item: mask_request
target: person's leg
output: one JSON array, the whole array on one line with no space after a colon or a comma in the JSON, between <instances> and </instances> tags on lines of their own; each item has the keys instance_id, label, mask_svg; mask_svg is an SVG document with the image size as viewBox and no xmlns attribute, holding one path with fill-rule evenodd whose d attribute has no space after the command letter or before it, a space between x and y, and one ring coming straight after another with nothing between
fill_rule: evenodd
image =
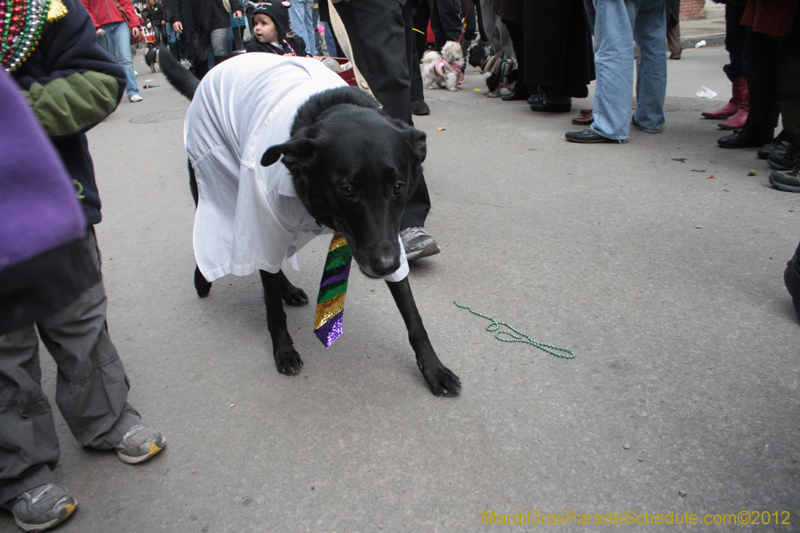
<instances>
[{"instance_id":1,"label":"person's leg","mask_svg":"<svg viewBox=\"0 0 800 533\"><path fill-rule=\"evenodd\" d=\"M458 41L461 34L461 23L453 0L433 0L431 17L432 25L436 39L436 49L440 51L446 41ZM436 28L433 27L433 21L435 17L438 22L438 33Z\"/></svg>"},{"instance_id":2,"label":"person's leg","mask_svg":"<svg viewBox=\"0 0 800 533\"><path fill-rule=\"evenodd\" d=\"M682 48L680 39L680 23L677 21L668 23L667 28L667 46L670 53L670 59L680 59L682 52Z\"/></svg>"},{"instance_id":3,"label":"person's leg","mask_svg":"<svg viewBox=\"0 0 800 533\"><path fill-rule=\"evenodd\" d=\"M782 117L783 130L781 136L786 140L794 142L800 140L800 9L797 9L792 33L789 37L778 39L777 48L777 97L778 107Z\"/></svg>"},{"instance_id":4,"label":"person's leg","mask_svg":"<svg viewBox=\"0 0 800 533\"><path fill-rule=\"evenodd\" d=\"M592 34L594 34L595 18L595 9L592 0L583 0L588 23L590 27Z\"/></svg>"},{"instance_id":5,"label":"person's leg","mask_svg":"<svg viewBox=\"0 0 800 533\"><path fill-rule=\"evenodd\" d=\"M208 71L209 51L209 47L203 43L200 35L195 31L191 36L191 45L194 57L193 62L194 74L198 79L202 79Z\"/></svg>"},{"instance_id":6,"label":"person's leg","mask_svg":"<svg viewBox=\"0 0 800 533\"><path fill-rule=\"evenodd\" d=\"M517 79L513 91L503 96L502 100L506 101L527 100L531 95L530 88L525 84L524 67L524 33L522 24L505 19L502 19L509 33L513 46L514 52L517 62Z\"/></svg>"},{"instance_id":7,"label":"person's leg","mask_svg":"<svg viewBox=\"0 0 800 533\"><path fill-rule=\"evenodd\" d=\"M63 310L39 323L39 332L43 342L58 366L56 389L56 402L63 417L77 441L85 446L101 450L111 449L121 441L123 437L139 420L140 416L127 401L129 383L117 351L108 334L106 322L107 302L103 282L101 281L81 295L78 300ZM99 255L93 229L89 229L85 239L95 261L95 265L99 270Z\"/></svg>"},{"instance_id":8,"label":"person's leg","mask_svg":"<svg viewBox=\"0 0 800 533\"><path fill-rule=\"evenodd\" d=\"M358 2L340 2L333 4L345 27L349 40L354 62L362 73L375 97L390 116L412 125L410 89L411 80L406 52L406 35L403 8L396 0L363 0Z\"/></svg>"},{"instance_id":9,"label":"person's leg","mask_svg":"<svg viewBox=\"0 0 800 533\"><path fill-rule=\"evenodd\" d=\"M589 128L594 132L606 138L617 140L625 140L629 138L630 116L633 93L633 30L637 0L595 0L595 56L596 82L593 106L594 123Z\"/></svg>"},{"instance_id":10,"label":"person's leg","mask_svg":"<svg viewBox=\"0 0 800 533\"><path fill-rule=\"evenodd\" d=\"M322 22L324 30L324 37L327 54L331 57L337 57L337 50L335 40L331 26L328 22Z\"/></svg>"},{"instance_id":11,"label":"person's leg","mask_svg":"<svg viewBox=\"0 0 800 533\"><path fill-rule=\"evenodd\" d=\"M38 486L55 481L54 470L59 460L60 451L50 405L40 386L41 374L39 363L38 338L33 324L16 331L0 336L0 440L3 450L0 454L0 505L24 492Z\"/></svg>"},{"instance_id":12,"label":"person's leg","mask_svg":"<svg viewBox=\"0 0 800 533\"><path fill-rule=\"evenodd\" d=\"M316 49L315 34L313 27L313 20L311 11L313 3L311 0L296 0L290 3L290 15L292 26L299 37L302 38L305 44L307 53L314 55Z\"/></svg>"},{"instance_id":13,"label":"person's leg","mask_svg":"<svg viewBox=\"0 0 800 533\"><path fill-rule=\"evenodd\" d=\"M750 39L750 78L748 82L750 108L745 128L771 137L777 124L778 116L777 101L778 95L777 78L778 74L777 49L777 38L752 31Z\"/></svg>"},{"instance_id":14,"label":"person's leg","mask_svg":"<svg viewBox=\"0 0 800 533\"><path fill-rule=\"evenodd\" d=\"M664 0L652 0L648 2L642 2L636 16L634 28L634 38L641 51L637 60L637 75L636 84L637 106L633 120L645 132L656 133L661 131L665 122L664 104L667 80L666 49L666 15Z\"/></svg>"},{"instance_id":15,"label":"person's leg","mask_svg":"<svg viewBox=\"0 0 800 533\"><path fill-rule=\"evenodd\" d=\"M731 82L743 75L745 79L749 79L749 42L751 26L742 26L740 23L745 8L744 4L725 3L725 20L726 26L725 47L729 54L729 63L722 68Z\"/></svg>"},{"instance_id":16,"label":"person's leg","mask_svg":"<svg viewBox=\"0 0 800 533\"><path fill-rule=\"evenodd\" d=\"M210 35L211 45L211 50L214 57L215 66L226 60L229 57L228 52L228 28L219 28L211 31Z\"/></svg>"},{"instance_id":17,"label":"person's leg","mask_svg":"<svg viewBox=\"0 0 800 533\"><path fill-rule=\"evenodd\" d=\"M126 75L127 82L126 87L126 96L132 100L135 96L140 97L132 61L132 57L130 43L130 30L125 22L116 22L108 25L111 31L117 58L120 63L124 68Z\"/></svg>"}]
</instances>

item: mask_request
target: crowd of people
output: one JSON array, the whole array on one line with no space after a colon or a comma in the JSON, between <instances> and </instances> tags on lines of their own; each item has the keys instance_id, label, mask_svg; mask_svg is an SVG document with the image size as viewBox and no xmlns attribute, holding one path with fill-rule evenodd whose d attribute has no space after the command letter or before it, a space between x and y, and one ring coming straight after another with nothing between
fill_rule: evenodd
<instances>
[{"instance_id":1,"label":"crowd of people","mask_svg":"<svg viewBox=\"0 0 800 533\"><path fill-rule=\"evenodd\" d=\"M132 60L131 41L146 27L178 57L188 59L198 79L232 54L232 47L246 46L246 51L298 56L347 55L356 67L363 88L370 91L388 115L411 125L414 116L432 112L425 102L419 66L430 26L435 50L449 41L461 42L464 52L476 38L496 56L517 59L516 83L507 88L503 101L526 101L533 112L562 113L572 110L572 99L587 97L591 81L595 82L593 108L572 122L587 128L564 134L569 143L627 143L631 124L647 133L660 134L666 121L664 108L668 42L671 59L681 59L676 0L645 0L332 0L315 5L309 0L246 2L235 0L150 0L139 6L125 0L58 0L56 10L31 0L9 0L0 6L15 6L48 24L0 25L2 42L36 42L36 54L15 46L3 48L0 99L7 104L0 109L0 139L6 155L0 159L0 180L9 193L0 198L0 209L14 217L14 228L0 226L0 448L0 504L24 531L42 531L69 518L77 502L54 478L60 453L50 405L40 387L39 338L59 365L56 402L74 437L86 447L114 451L125 463L138 463L153 457L165 446L166 438L127 402L129 382L105 322L106 299L94 226L101 221L100 199L85 133L114 110L124 94L131 103L141 101ZM722 148L755 148L774 170L769 181L781 191L800 192L800 9L798 0L728 0L725 10L729 59L725 71L732 83L732 98L724 107L703 114L733 132L717 141ZM432 203L423 176L401 219L401 238L409 261L439 253L438 243L423 228ZM800 319L800 245L784 271L784 280ZM325 46L316 30L318 21L324 25ZM782 132L773 136L780 117Z\"/></svg>"}]
</instances>

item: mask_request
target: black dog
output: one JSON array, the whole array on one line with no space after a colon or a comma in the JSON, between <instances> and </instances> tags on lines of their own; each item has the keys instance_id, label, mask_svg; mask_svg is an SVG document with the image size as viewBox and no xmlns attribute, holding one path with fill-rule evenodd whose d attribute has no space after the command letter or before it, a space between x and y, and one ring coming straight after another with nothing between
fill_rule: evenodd
<instances>
[{"instance_id":1,"label":"black dog","mask_svg":"<svg viewBox=\"0 0 800 533\"><path fill-rule=\"evenodd\" d=\"M318 92L298 108L291 129L291 137L281 144L267 147L261 159L263 166L275 165L280 158L289 171L298 197L307 211L317 222L344 235L359 267L367 276L375 278L389 275L399 269L401 253L398 237L400 222L407 199L417 186L426 152L426 133L386 116L373 99L355 88L341 87ZM273 342L273 353L278 372L285 374L298 374L303 364L287 328L283 302L292 305L306 305L309 299L302 290L293 286L281 270L274 274L260 269L265 298L268 329ZM386 282L406 325L418 365L433 394L443 396L458 396L461 387L459 378L442 364L434 352L415 304L407 277L399 282ZM176 62L162 45L160 52L161 66L171 84L187 97L192 98L200 82ZM197 267L195 274L195 287L201 297L207 295L211 285ZM197 183L190 164L190 182L196 205L198 201Z\"/></svg>"}]
</instances>

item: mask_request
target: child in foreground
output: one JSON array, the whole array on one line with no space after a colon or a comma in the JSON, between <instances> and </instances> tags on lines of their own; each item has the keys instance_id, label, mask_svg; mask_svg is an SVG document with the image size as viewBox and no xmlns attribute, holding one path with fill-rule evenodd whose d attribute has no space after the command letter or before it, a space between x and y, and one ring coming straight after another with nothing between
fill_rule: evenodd
<instances>
[{"instance_id":1,"label":"child in foreground","mask_svg":"<svg viewBox=\"0 0 800 533\"><path fill-rule=\"evenodd\" d=\"M253 40L245 46L246 52L263 52L281 55L300 56L308 56L302 39L298 37L287 37L286 33L289 25L289 10L278 0L272 0L253 4L248 3L246 9L253 35Z\"/></svg>"}]
</instances>

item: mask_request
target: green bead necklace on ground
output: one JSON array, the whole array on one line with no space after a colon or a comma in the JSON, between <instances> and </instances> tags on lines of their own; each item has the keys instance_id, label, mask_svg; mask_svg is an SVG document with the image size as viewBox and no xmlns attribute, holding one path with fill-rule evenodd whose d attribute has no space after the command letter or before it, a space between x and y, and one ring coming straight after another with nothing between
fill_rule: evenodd
<instances>
[{"instance_id":1,"label":"green bead necklace on ground","mask_svg":"<svg viewBox=\"0 0 800 533\"><path fill-rule=\"evenodd\" d=\"M455 305L460 308L469 310L473 314L491 321L492 323L487 326L486 330L494 333L495 338L503 342L517 342L529 344L546 352L557 357L568 359L573 359L575 355L574 351L548 344L536 341L526 334L521 332L506 322L499 322L490 317L477 312L469 307L454 301ZM508 327L511 331L499 329L502 325Z\"/></svg>"}]
</instances>

